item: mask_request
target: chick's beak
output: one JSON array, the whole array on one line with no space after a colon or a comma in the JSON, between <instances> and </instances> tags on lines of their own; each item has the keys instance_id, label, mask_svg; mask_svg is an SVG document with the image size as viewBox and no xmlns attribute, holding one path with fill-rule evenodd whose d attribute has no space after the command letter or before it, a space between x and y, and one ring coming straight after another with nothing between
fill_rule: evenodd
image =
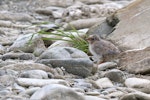
<instances>
[{"instance_id":1,"label":"chick's beak","mask_svg":"<svg viewBox=\"0 0 150 100\"><path fill-rule=\"evenodd\" d=\"M90 38L88 37L85 39L88 41L90 41Z\"/></svg>"}]
</instances>

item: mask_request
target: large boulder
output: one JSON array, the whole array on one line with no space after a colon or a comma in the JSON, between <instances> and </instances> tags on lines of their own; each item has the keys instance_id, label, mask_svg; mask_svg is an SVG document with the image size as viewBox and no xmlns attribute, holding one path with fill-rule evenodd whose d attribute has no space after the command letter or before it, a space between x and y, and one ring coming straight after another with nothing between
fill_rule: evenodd
<instances>
[{"instance_id":1,"label":"large boulder","mask_svg":"<svg viewBox=\"0 0 150 100\"><path fill-rule=\"evenodd\" d=\"M75 59L76 58L72 59L45 59L37 61L39 63L41 63L49 66L50 63L50 67L51 66L55 68L58 67L62 68L62 66L65 70L66 71L75 75L82 76L82 77L86 77L90 75L91 75L93 68L94 65L92 61L86 58L79 58Z\"/></svg>"},{"instance_id":2,"label":"large boulder","mask_svg":"<svg viewBox=\"0 0 150 100\"><path fill-rule=\"evenodd\" d=\"M120 66L124 66L124 69L132 73L139 74L149 74L150 72L150 41L149 36L150 38L149 29L150 24L148 21L150 18L150 11L149 7L150 3L150 0L136 0L136 1L132 3L126 7L120 10L119 10L114 14L108 18L107 17L106 21L108 25L106 26L112 26L114 30L113 32L109 33L110 32L105 33L105 35L106 37L114 42L125 52L121 54L120 59ZM100 24L98 29L97 30L103 26L103 24ZM107 29L111 31L113 29L106 28L105 30ZM96 33L100 35L100 36L104 34L100 33ZM131 51L126 51L126 50L130 50Z\"/></svg>"},{"instance_id":3,"label":"large boulder","mask_svg":"<svg viewBox=\"0 0 150 100\"><path fill-rule=\"evenodd\" d=\"M150 80L139 78L129 78L125 80L125 85L130 88L133 88L137 90L142 92L147 93L149 94L150 92Z\"/></svg>"},{"instance_id":4,"label":"large boulder","mask_svg":"<svg viewBox=\"0 0 150 100\"><path fill-rule=\"evenodd\" d=\"M120 66L125 70L126 70L131 73L138 74L149 74L150 72L150 47L148 47L148 48L136 50L131 50L123 52L120 56Z\"/></svg>"},{"instance_id":5,"label":"large boulder","mask_svg":"<svg viewBox=\"0 0 150 100\"><path fill-rule=\"evenodd\" d=\"M86 53L78 49L71 47L52 47L54 48L49 48L44 52L41 54L39 58L36 62L44 64L49 66L49 65L55 68L58 67L62 68L63 67L67 72L77 75L84 77L86 77L90 75L91 75L92 70L93 66L93 62L91 61Z\"/></svg>"},{"instance_id":6,"label":"large boulder","mask_svg":"<svg viewBox=\"0 0 150 100\"><path fill-rule=\"evenodd\" d=\"M134 49L138 49L143 48L150 46L150 41L149 37L150 37L149 31L150 27L149 29L150 24L148 20L150 19L149 15L150 17L150 8L149 10L150 1L148 0L134 0L136 1L132 3L126 7L117 11L117 12L110 16L105 19L107 20L101 21L96 25L90 28L88 32L88 34L97 34L114 42L122 48L122 50Z\"/></svg>"},{"instance_id":7,"label":"large boulder","mask_svg":"<svg viewBox=\"0 0 150 100\"><path fill-rule=\"evenodd\" d=\"M74 58L88 58L88 55L84 52L78 49L71 47L52 47L54 48L49 48L40 55L39 60L42 59L59 59Z\"/></svg>"},{"instance_id":8,"label":"large boulder","mask_svg":"<svg viewBox=\"0 0 150 100\"><path fill-rule=\"evenodd\" d=\"M84 97L85 96L80 95L70 88L62 85L54 84L49 85L45 86L37 91L31 96L30 100L37 100L35 99L44 100L85 100Z\"/></svg>"},{"instance_id":9,"label":"large boulder","mask_svg":"<svg viewBox=\"0 0 150 100\"><path fill-rule=\"evenodd\" d=\"M150 11L149 7L150 3L150 0L136 0L136 1L132 3L128 6L123 9L117 11L112 17L117 17L119 19L119 23L115 26L115 30L109 35L108 34L108 38L114 41L120 46L125 48L126 49L137 49L144 48L150 46L150 38L149 40L150 35L149 33L150 29L150 27L149 29L150 24L148 20L150 20Z\"/></svg>"},{"instance_id":10,"label":"large boulder","mask_svg":"<svg viewBox=\"0 0 150 100\"><path fill-rule=\"evenodd\" d=\"M27 60L35 59L35 56L31 53L15 53L9 52L11 53L7 53L2 56L2 60L4 60L4 61L8 59L14 59Z\"/></svg>"},{"instance_id":11,"label":"large boulder","mask_svg":"<svg viewBox=\"0 0 150 100\"><path fill-rule=\"evenodd\" d=\"M150 95L148 94L147 94L140 92L137 92L133 93L129 93L125 95L122 95L124 96L119 99L121 100L150 100Z\"/></svg>"}]
</instances>

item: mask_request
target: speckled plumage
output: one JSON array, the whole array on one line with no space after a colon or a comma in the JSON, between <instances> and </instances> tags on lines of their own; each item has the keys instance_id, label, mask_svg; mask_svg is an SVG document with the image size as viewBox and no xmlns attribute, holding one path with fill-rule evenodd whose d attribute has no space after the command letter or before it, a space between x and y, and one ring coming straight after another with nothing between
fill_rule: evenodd
<instances>
[{"instance_id":1,"label":"speckled plumage","mask_svg":"<svg viewBox=\"0 0 150 100\"><path fill-rule=\"evenodd\" d=\"M94 57L96 57L96 58L98 61L100 63L108 59L109 58L111 58L115 56L120 53L119 49L113 44L109 41L107 41L103 39L102 40L99 36L95 35L90 35L87 39L87 40L89 43L89 50Z\"/></svg>"}]
</instances>

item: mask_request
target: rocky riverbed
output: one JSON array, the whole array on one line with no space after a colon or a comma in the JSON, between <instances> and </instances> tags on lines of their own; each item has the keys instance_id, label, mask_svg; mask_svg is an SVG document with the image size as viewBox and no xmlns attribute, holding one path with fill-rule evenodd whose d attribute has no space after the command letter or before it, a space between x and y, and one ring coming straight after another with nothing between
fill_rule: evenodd
<instances>
[{"instance_id":1,"label":"rocky riverbed","mask_svg":"<svg viewBox=\"0 0 150 100\"><path fill-rule=\"evenodd\" d=\"M0 3L0 100L150 100L150 38L149 29L150 23L149 24L150 8L149 10L150 0L1 0ZM67 42L71 39L67 37L69 33L75 38L84 40L87 35L96 34L107 40L113 42L122 51L116 61L110 61L99 64L95 63L92 59L93 58L89 51L75 47L73 42ZM42 34L38 33L44 30L45 33L52 32L52 35ZM65 36L61 34L65 34Z\"/></svg>"}]
</instances>

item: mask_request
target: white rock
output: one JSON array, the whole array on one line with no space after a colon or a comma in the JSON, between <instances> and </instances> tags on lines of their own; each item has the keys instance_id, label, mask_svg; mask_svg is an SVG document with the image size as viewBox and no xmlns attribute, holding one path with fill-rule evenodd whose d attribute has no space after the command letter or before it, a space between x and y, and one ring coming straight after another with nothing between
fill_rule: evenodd
<instances>
[{"instance_id":1,"label":"white rock","mask_svg":"<svg viewBox=\"0 0 150 100\"><path fill-rule=\"evenodd\" d=\"M121 91L115 91L117 92L113 92L107 95L110 97L117 97L115 98L123 96L125 93Z\"/></svg>"},{"instance_id":2,"label":"white rock","mask_svg":"<svg viewBox=\"0 0 150 100\"><path fill-rule=\"evenodd\" d=\"M150 18L148 17L146 17L150 15L150 9L147 8L149 8L150 0L142 0L140 3L139 0L135 0L135 2L134 2L128 6L123 9L124 10L119 10L115 13L119 20L119 23L116 25L115 30L107 37L113 41L117 41L116 42L119 46L124 47L130 49L138 49L148 47L150 46L150 39L148 37L150 36L149 32L150 28L149 27L150 23L148 21ZM124 16L124 15L128 15L129 16ZM129 20L130 19L132 20Z\"/></svg>"},{"instance_id":3,"label":"white rock","mask_svg":"<svg viewBox=\"0 0 150 100\"><path fill-rule=\"evenodd\" d=\"M106 62L98 65L98 70L102 71L107 69L111 69L112 68L117 67L117 64L113 62Z\"/></svg>"},{"instance_id":4,"label":"white rock","mask_svg":"<svg viewBox=\"0 0 150 100\"><path fill-rule=\"evenodd\" d=\"M48 79L48 75L45 71L41 70L30 70L26 71L25 70L22 74L21 72L21 77L26 78L30 78L43 79Z\"/></svg>"},{"instance_id":5,"label":"white rock","mask_svg":"<svg viewBox=\"0 0 150 100\"><path fill-rule=\"evenodd\" d=\"M125 80L125 84L127 87L131 87L132 88L139 85L150 84L150 80L138 78L129 78Z\"/></svg>"},{"instance_id":6,"label":"white rock","mask_svg":"<svg viewBox=\"0 0 150 100\"><path fill-rule=\"evenodd\" d=\"M68 84L65 80L59 79L33 79L29 78L31 79L27 78L18 78L17 81L19 85L24 86L36 86L36 87L40 86L44 86L50 84L57 84L68 85Z\"/></svg>"},{"instance_id":7,"label":"white rock","mask_svg":"<svg viewBox=\"0 0 150 100\"><path fill-rule=\"evenodd\" d=\"M40 89L40 87L34 87L32 88L26 89L25 91L20 94L23 94L32 95L33 93Z\"/></svg>"},{"instance_id":8,"label":"white rock","mask_svg":"<svg viewBox=\"0 0 150 100\"><path fill-rule=\"evenodd\" d=\"M94 96L85 96L85 100L107 100L105 99Z\"/></svg>"},{"instance_id":9,"label":"white rock","mask_svg":"<svg viewBox=\"0 0 150 100\"><path fill-rule=\"evenodd\" d=\"M71 47L71 44L67 41L65 41L59 40L55 42L49 46L49 48L58 47Z\"/></svg>"},{"instance_id":10,"label":"white rock","mask_svg":"<svg viewBox=\"0 0 150 100\"><path fill-rule=\"evenodd\" d=\"M126 77L124 73L125 72L120 71L122 70L115 69L113 69L108 71L103 75L106 77L110 79L111 81L120 83L124 83L124 82L126 78Z\"/></svg>"},{"instance_id":11,"label":"white rock","mask_svg":"<svg viewBox=\"0 0 150 100\"><path fill-rule=\"evenodd\" d=\"M40 1L42 0L37 0L37 1L40 7L41 6L51 6L62 7L66 7L72 5L74 2L74 0L46 0L42 1L44 0Z\"/></svg>"},{"instance_id":12,"label":"white rock","mask_svg":"<svg viewBox=\"0 0 150 100\"><path fill-rule=\"evenodd\" d=\"M113 87L114 86L112 82L107 78L103 78L96 80L96 84L100 87L102 88L106 88Z\"/></svg>"}]
</instances>

